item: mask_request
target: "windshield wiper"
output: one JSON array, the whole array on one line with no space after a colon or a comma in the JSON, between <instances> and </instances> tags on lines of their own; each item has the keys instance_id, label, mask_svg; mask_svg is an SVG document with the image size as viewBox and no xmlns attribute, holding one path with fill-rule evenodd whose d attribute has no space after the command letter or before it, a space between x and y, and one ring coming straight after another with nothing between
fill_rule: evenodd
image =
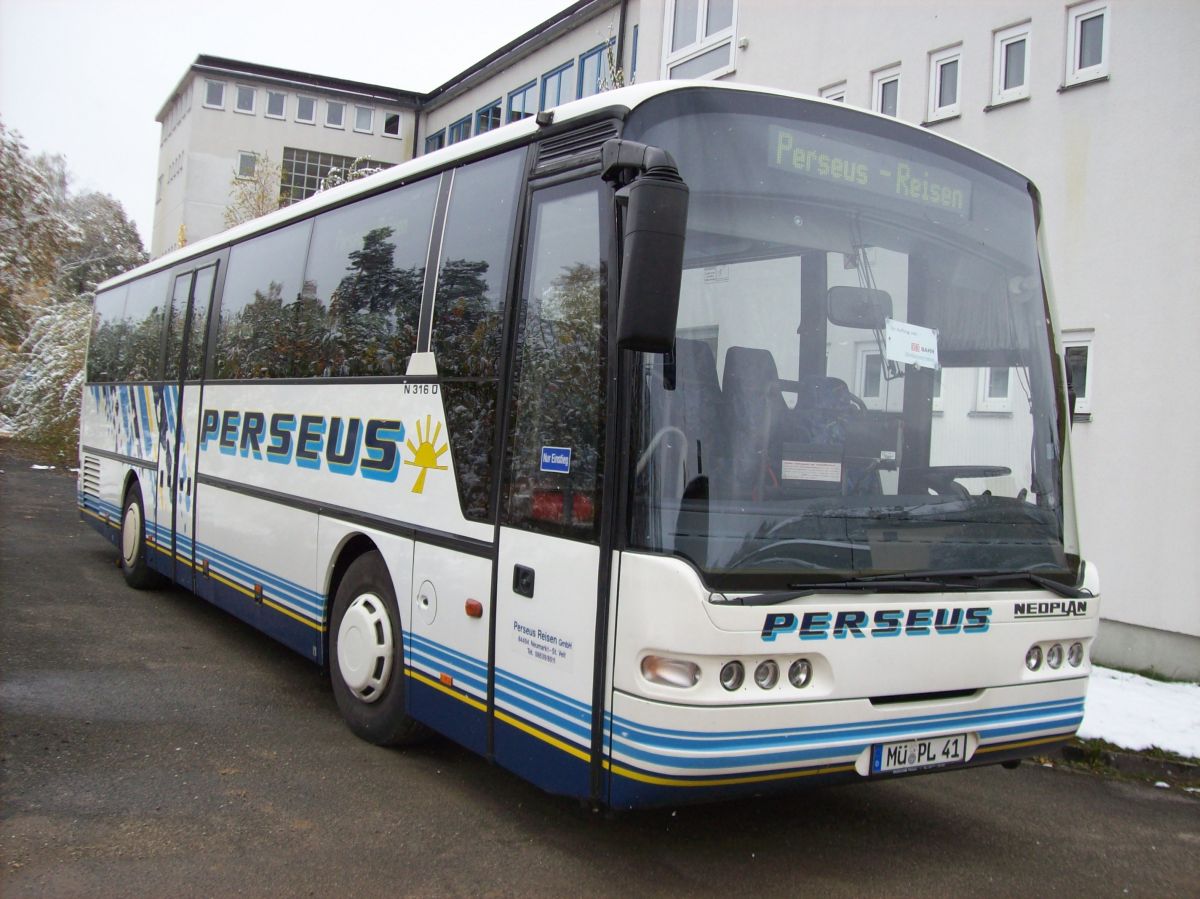
<instances>
[{"instance_id":1,"label":"windshield wiper","mask_svg":"<svg viewBox=\"0 0 1200 899\"><path fill-rule=\"evenodd\" d=\"M717 604L752 606L776 605L792 600L826 592L850 593L901 592L927 592L948 589L973 591L1006 581L1025 581L1067 598L1085 598L1093 595L1090 591L1057 581L1030 570L1001 571L964 569L960 570L933 570L909 572L903 574L867 575L851 580L792 585L795 589L766 592L739 597L730 597L720 593L721 599L711 598L710 602Z\"/></svg>"},{"instance_id":2,"label":"windshield wiper","mask_svg":"<svg viewBox=\"0 0 1200 899\"><path fill-rule=\"evenodd\" d=\"M776 605L792 600L826 592L847 593L875 593L884 590L888 592L926 592L944 587L941 583L931 580L898 577L894 579L876 579L866 578L857 580L837 581L809 584L797 584L793 590L773 591L737 597L731 597L724 594L712 594L721 598L710 598L710 603L717 604L752 606Z\"/></svg>"}]
</instances>

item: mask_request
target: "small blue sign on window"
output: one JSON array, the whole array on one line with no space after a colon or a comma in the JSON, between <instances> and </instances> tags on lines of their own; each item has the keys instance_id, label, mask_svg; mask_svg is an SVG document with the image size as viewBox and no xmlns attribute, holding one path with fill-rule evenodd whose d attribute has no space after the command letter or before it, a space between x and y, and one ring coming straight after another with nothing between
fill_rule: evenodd
<instances>
[{"instance_id":1,"label":"small blue sign on window","mask_svg":"<svg viewBox=\"0 0 1200 899\"><path fill-rule=\"evenodd\" d=\"M565 474L570 472L572 448L544 446L541 451L540 471Z\"/></svg>"}]
</instances>

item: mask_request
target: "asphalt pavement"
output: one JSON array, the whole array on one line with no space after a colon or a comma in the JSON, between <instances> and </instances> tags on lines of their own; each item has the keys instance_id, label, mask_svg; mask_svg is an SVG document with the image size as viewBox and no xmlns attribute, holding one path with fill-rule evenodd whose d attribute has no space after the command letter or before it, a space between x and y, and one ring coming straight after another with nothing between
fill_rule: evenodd
<instances>
[{"instance_id":1,"label":"asphalt pavement","mask_svg":"<svg viewBox=\"0 0 1200 899\"><path fill-rule=\"evenodd\" d=\"M115 563L116 551L77 516L74 478L61 471L38 471L0 445L0 896L439 896L443 895L834 896L986 895L1193 896L1200 894L1200 797L1028 763L1013 772L996 767L810 791L789 797L607 816L546 794L442 739L410 750L384 750L355 739L341 722L325 676L310 663L193 596L176 589L142 592L128 590Z\"/></svg>"}]
</instances>

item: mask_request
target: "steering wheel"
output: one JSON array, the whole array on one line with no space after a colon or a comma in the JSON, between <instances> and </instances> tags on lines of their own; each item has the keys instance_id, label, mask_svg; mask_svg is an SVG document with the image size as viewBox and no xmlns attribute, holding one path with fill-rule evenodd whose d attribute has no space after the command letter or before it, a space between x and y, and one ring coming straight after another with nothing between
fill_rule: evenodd
<instances>
[{"instance_id":1,"label":"steering wheel","mask_svg":"<svg viewBox=\"0 0 1200 899\"><path fill-rule=\"evenodd\" d=\"M905 474L914 478L920 483L938 495L945 495L965 498L971 496L966 487L958 483L958 479L997 477L1011 474L1011 468L1004 466L991 466L951 465L907 468L903 470Z\"/></svg>"}]
</instances>

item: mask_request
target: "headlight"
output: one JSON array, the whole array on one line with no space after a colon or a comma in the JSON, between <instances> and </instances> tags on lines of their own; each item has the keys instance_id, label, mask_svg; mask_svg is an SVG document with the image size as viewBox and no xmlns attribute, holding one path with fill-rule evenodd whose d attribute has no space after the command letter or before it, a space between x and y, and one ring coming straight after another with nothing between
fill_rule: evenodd
<instances>
[{"instance_id":1,"label":"headlight","mask_svg":"<svg viewBox=\"0 0 1200 899\"><path fill-rule=\"evenodd\" d=\"M767 660L760 663L755 669L754 678L756 684L764 690L771 689L777 684L779 675L779 669L777 663L772 660Z\"/></svg>"},{"instance_id":2,"label":"headlight","mask_svg":"<svg viewBox=\"0 0 1200 899\"><path fill-rule=\"evenodd\" d=\"M722 687L728 691L734 691L740 688L744 680L744 676L745 672L742 663L738 661L730 661L723 666L720 673L720 682Z\"/></svg>"},{"instance_id":3,"label":"headlight","mask_svg":"<svg viewBox=\"0 0 1200 899\"><path fill-rule=\"evenodd\" d=\"M1031 671L1037 671L1041 667L1042 661L1042 652L1041 647L1035 644L1027 652L1025 659L1026 668Z\"/></svg>"},{"instance_id":4,"label":"headlight","mask_svg":"<svg viewBox=\"0 0 1200 899\"><path fill-rule=\"evenodd\" d=\"M811 680L812 676L812 666L808 659L798 659L791 664L788 671L788 678L790 683L797 688L803 688L807 686Z\"/></svg>"},{"instance_id":5,"label":"headlight","mask_svg":"<svg viewBox=\"0 0 1200 899\"><path fill-rule=\"evenodd\" d=\"M694 686L700 679L700 669L696 664L689 661L656 656L647 656L642 659L641 670L644 677L648 680L657 683L677 687L686 688Z\"/></svg>"}]
</instances>

